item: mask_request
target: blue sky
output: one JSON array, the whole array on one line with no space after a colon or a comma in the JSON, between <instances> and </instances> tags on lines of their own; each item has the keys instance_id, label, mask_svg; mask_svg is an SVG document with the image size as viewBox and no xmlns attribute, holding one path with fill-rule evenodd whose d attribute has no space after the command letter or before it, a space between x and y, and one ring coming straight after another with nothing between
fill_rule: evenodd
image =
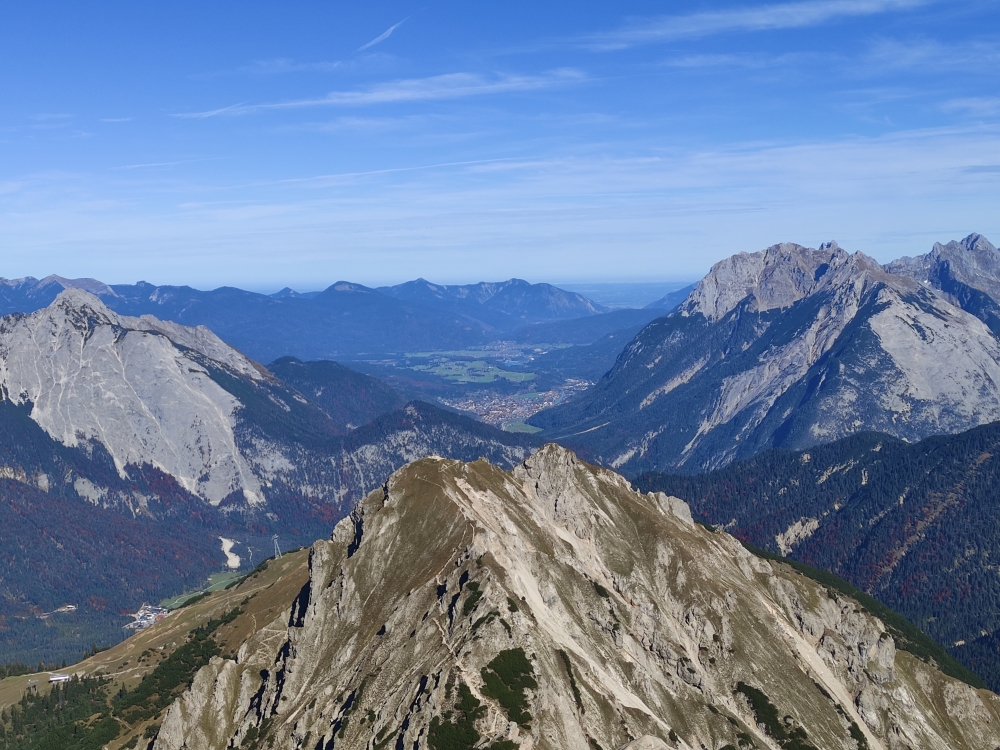
<instances>
[{"instance_id":1,"label":"blue sky","mask_svg":"<svg viewBox=\"0 0 1000 750\"><path fill-rule=\"evenodd\" d=\"M0 13L0 276L92 276L111 282L185 283L205 288L226 284L264 290L321 288L340 278L378 285L421 276L446 283L520 277L539 282L643 281L697 278L722 257L788 240L814 246L831 238L883 261L978 231L1000 244L1000 3L906 0L805 0L787 3L463 3L189 2L7 3Z\"/></svg>"}]
</instances>

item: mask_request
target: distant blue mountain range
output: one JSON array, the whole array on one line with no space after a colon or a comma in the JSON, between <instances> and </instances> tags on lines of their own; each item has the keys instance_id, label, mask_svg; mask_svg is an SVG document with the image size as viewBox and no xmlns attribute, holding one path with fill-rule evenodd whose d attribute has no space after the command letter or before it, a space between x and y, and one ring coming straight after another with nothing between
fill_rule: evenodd
<instances>
[{"instance_id":1,"label":"distant blue mountain range","mask_svg":"<svg viewBox=\"0 0 1000 750\"><path fill-rule=\"evenodd\" d=\"M96 295L116 313L134 316L150 315L188 325L204 325L252 358L267 362L286 355L308 360L345 358L434 349L457 349L512 336L519 330L537 324L601 316L609 311L582 295L547 284L532 284L519 279L459 286L439 285L420 279L395 286L375 289L341 280L322 291L301 294L287 288L272 296L225 286L208 292L185 286L158 286L144 282L128 285L108 285L93 279L68 279L55 275L39 280L31 277L13 280L0 279L0 314L32 312L50 304L59 292L68 287L82 288Z\"/></svg>"}]
</instances>

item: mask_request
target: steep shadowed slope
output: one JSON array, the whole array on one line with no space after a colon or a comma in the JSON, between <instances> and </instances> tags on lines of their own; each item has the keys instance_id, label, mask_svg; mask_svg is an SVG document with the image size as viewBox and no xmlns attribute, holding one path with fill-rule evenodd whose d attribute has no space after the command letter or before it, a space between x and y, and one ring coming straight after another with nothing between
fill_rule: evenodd
<instances>
[{"instance_id":1,"label":"steep shadowed slope","mask_svg":"<svg viewBox=\"0 0 1000 750\"><path fill-rule=\"evenodd\" d=\"M817 250L781 244L757 253L736 255L716 265L677 311L646 326L623 351L613 369L587 393L530 419L547 436L579 449L587 456L633 475L648 470L677 469L691 471L717 467L771 447L799 448L874 429L911 441L942 432L956 432L1000 418L1000 343L981 321L912 279L888 273L870 258L828 244Z\"/></svg>"},{"instance_id":2,"label":"steep shadowed slope","mask_svg":"<svg viewBox=\"0 0 1000 750\"><path fill-rule=\"evenodd\" d=\"M661 298L645 306L648 309L663 309L665 313L671 312L686 300L689 295L695 288L697 284L693 284L676 291L670 292Z\"/></svg>"},{"instance_id":3,"label":"steep shadowed slope","mask_svg":"<svg viewBox=\"0 0 1000 750\"><path fill-rule=\"evenodd\" d=\"M704 475L643 474L636 482L644 490L667 492L688 500L697 515L760 547L838 574L908 617L986 678L994 689L1000 688L1000 649L970 648L968 644L1000 634L1000 584L996 572L999 558L1000 518L996 487L1000 486L1000 424L994 423L958 435L933 437L911 445L885 435L866 433L798 452L770 451Z\"/></svg>"},{"instance_id":4,"label":"steep shadowed slope","mask_svg":"<svg viewBox=\"0 0 1000 750\"><path fill-rule=\"evenodd\" d=\"M978 234L972 234L960 241L952 241L945 244L935 243L930 253L913 258L905 257L886 264L885 269L891 273L911 278L938 291L950 301L974 315L988 325L995 334L1000 333L1000 252L984 237Z\"/></svg>"},{"instance_id":5,"label":"steep shadowed slope","mask_svg":"<svg viewBox=\"0 0 1000 750\"><path fill-rule=\"evenodd\" d=\"M268 364L268 370L285 382L297 389L324 411L344 434L382 415L400 408L405 405L405 399L395 390L378 379L361 373L329 360L303 362L293 357L285 357Z\"/></svg>"}]
</instances>

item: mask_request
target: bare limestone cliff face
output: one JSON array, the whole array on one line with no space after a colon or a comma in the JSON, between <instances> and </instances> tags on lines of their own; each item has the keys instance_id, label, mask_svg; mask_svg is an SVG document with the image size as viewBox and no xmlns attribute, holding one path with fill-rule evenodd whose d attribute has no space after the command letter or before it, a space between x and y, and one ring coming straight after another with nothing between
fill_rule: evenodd
<instances>
[{"instance_id":1,"label":"bare limestone cliff face","mask_svg":"<svg viewBox=\"0 0 1000 750\"><path fill-rule=\"evenodd\" d=\"M51 438L65 446L89 451L93 442L107 450L121 479L137 468L149 465L173 477L184 490L211 504L263 509L273 499L335 505L338 519L368 491L382 484L391 471L411 460L429 454L464 455L491 455L514 464L528 454L531 444L496 431L487 436L470 435L469 424L445 421L439 409L411 406L392 413L345 437L320 407L202 326L189 327L145 315L139 318L116 314L90 292L68 287L49 306L28 315L18 314L0 317L0 399L30 408L30 416ZM114 493L85 477L77 480L77 493L97 503Z\"/></svg>"},{"instance_id":2,"label":"bare limestone cliff face","mask_svg":"<svg viewBox=\"0 0 1000 750\"><path fill-rule=\"evenodd\" d=\"M1000 334L1000 253L986 238L978 234L972 234L960 241L951 241L946 244L935 243L930 253L913 258L904 257L888 263L884 268L892 274L910 277L920 284L934 289L949 301L981 319L996 334Z\"/></svg>"},{"instance_id":3,"label":"bare limestone cliff face","mask_svg":"<svg viewBox=\"0 0 1000 750\"><path fill-rule=\"evenodd\" d=\"M867 255L854 258L835 242L824 243L819 249L810 249L794 243L781 243L755 253L741 252L715 264L708 275L699 282L680 308L685 315L700 313L710 320L717 322L746 298L752 298L754 310L761 311L787 307L830 283L831 278L857 261L869 266L876 265Z\"/></svg>"},{"instance_id":4,"label":"bare limestone cliff face","mask_svg":"<svg viewBox=\"0 0 1000 750\"><path fill-rule=\"evenodd\" d=\"M687 505L673 497L637 494L621 476L586 464L564 449L551 444L507 473L487 463L424 458L399 470L310 552L310 579L290 608L250 638L232 659L214 658L166 713L154 750L229 748L542 748L865 748L1000 748L1000 698L949 678L895 645L880 621L785 566L754 557L730 536L693 524Z\"/></svg>"},{"instance_id":5,"label":"bare limestone cliff face","mask_svg":"<svg viewBox=\"0 0 1000 750\"><path fill-rule=\"evenodd\" d=\"M200 353L238 377L259 381L263 376L252 363L204 328L188 328L146 316L140 319L116 315L87 291L71 288L60 293L52 305L29 315L16 315L0 318L0 379L6 396L16 403L32 403L31 417L55 440L72 447L94 439L106 447L122 475L126 466L147 463L175 477L186 490L215 504L240 489L251 503L264 503L260 482L236 445L235 414L241 402L212 379L204 364L190 354Z\"/></svg>"},{"instance_id":6,"label":"bare limestone cliff face","mask_svg":"<svg viewBox=\"0 0 1000 750\"><path fill-rule=\"evenodd\" d=\"M1000 298L1000 255L988 239L978 234L972 234L960 241L951 241L945 244L935 243L930 253L913 258L904 257L886 264L885 269L890 273L912 278L919 283L925 284L948 294L952 291L946 288L948 282L960 282L985 293L995 300Z\"/></svg>"},{"instance_id":7,"label":"bare limestone cliff face","mask_svg":"<svg viewBox=\"0 0 1000 750\"><path fill-rule=\"evenodd\" d=\"M1000 419L1000 311L983 291L952 285L950 294L897 264L884 267L862 253L849 254L831 242L814 250L786 242L755 253L740 253L716 264L676 311L647 325L626 347L613 368L594 386L576 398L532 417L531 424L589 458L633 476L644 471L713 469L772 447L799 449L865 431L880 431L911 442L935 434L957 432ZM1000 268L1000 255L983 241L973 244L985 268L989 262ZM963 268L969 273L974 264L970 249Z\"/></svg>"}]
</instances>

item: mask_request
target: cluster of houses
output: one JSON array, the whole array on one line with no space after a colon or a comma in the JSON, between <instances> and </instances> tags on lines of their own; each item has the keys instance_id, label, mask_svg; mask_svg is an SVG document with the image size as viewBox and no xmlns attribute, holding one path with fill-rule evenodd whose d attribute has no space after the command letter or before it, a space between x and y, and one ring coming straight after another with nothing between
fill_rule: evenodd
<instances>
[{"instance_id":1,"label":"cluster of houses","mask_svg":"<svg viewBox=\"0 0 1000 750\"><path fill-rule=\"evenodd\" d=\"M125 630L139 631L149 627L161 620L168 614L169 610L144 603L137 612L130 615L134 620L124 626Z\"/></svg>"}]
</instances>

